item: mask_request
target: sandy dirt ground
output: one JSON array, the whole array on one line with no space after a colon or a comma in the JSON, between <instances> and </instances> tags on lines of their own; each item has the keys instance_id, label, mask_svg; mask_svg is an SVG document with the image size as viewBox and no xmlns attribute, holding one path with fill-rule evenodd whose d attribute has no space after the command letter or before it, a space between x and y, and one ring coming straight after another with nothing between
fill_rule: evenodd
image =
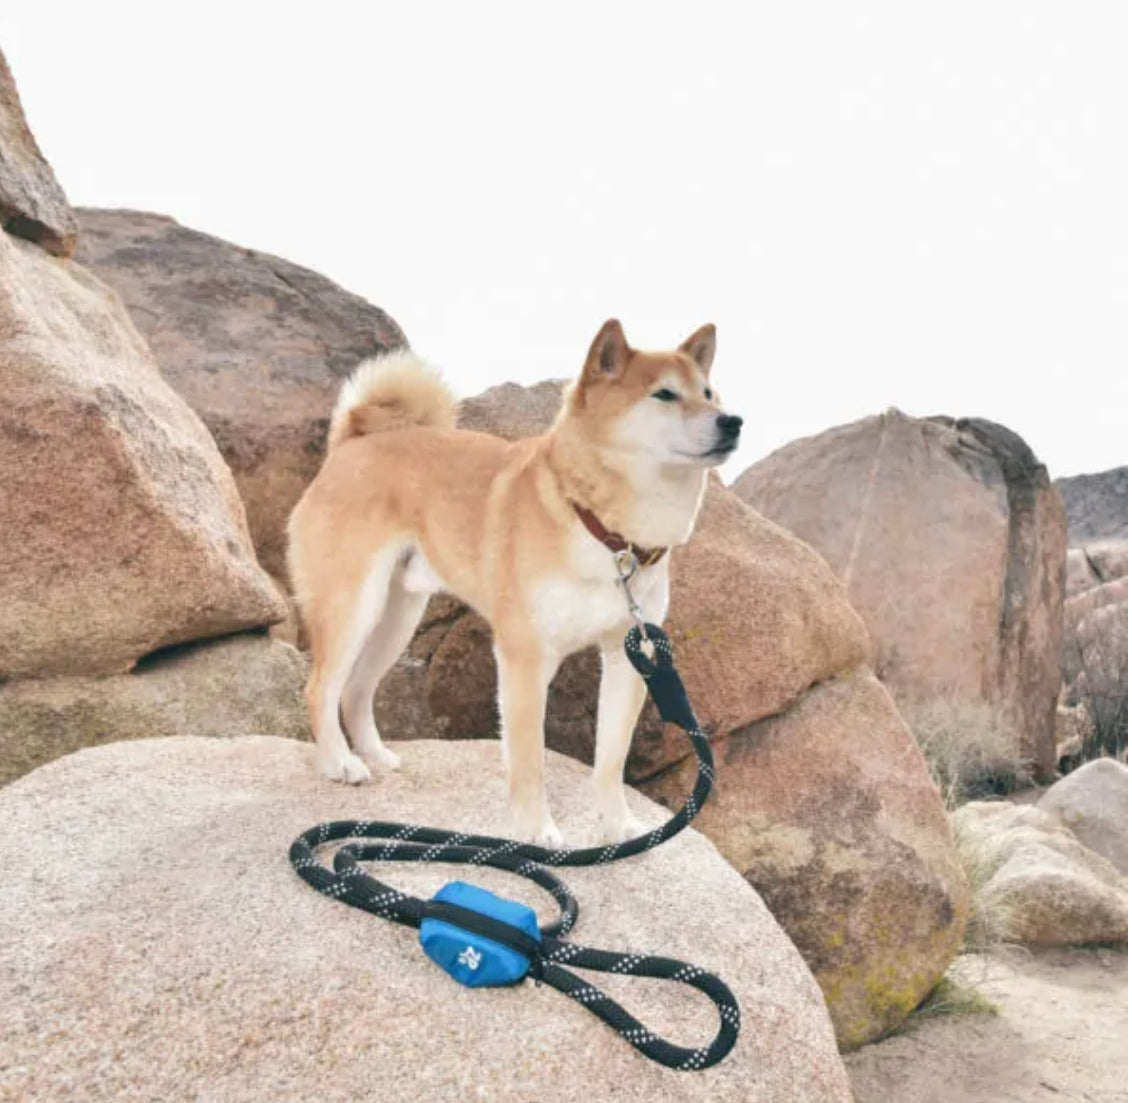
<instances>
[{"instance_id":1,"label":"sandy dirt ground","mask_svg":"<svg viewBox=\"0 0 1132 1103\"><path fill-rule=\"evenodd\" d=\"M1127 953L1104 948L1029 952L1018 949L960 959L953 974L996 1004L999 1013L929 1018L906 1033L864 1048L845 1057L858 1103L1125 1103L1128 1098Z\"/></svg>"}]
</instances>

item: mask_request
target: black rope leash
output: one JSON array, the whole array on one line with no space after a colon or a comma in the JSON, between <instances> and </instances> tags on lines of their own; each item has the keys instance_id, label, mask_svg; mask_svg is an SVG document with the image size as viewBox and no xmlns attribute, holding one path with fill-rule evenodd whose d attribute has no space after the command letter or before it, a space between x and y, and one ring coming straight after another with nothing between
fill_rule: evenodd
<instances>
[{"instance_id":1,"label":"black rope leash","mask_svg":"<svg viewBox=\"0 0 1132 1103\"><path fill-rule=\"evenodd\" d=\"M670 640L660 628L650 624L642 626L654 648L653 661L642 650L642 627L634 626L625 639L625 650L632 665L643 677L663 719L678 725L688 732L699 764L696 785L685 803L666 823L645 834L619 844L576 849L552 849L491 836L473 835L427 827L368 821L325 822L305 832L292 843L289 856L294 869L309 884L325 895L414 929L432 918L495 942L526 958L530 975L580 1002L649 1059L676 1070L698 1070L713 1066L727 1056L738 1038L740 1010L731 991L721 979L691 964L668 958L593 949L563 940L578 918L578 903L564 883L544 866L573 867L607 864L654 849L690 825L710 793L715 773L709 737L701 730L673 662ZM550 893L559 906L559 918L540 927L538 940L511 924L454 903L411 897L366 874L359 863L381 861L462 863L506 870L528 879ZM690 985L707 995L717 1007L721 1027L713 1040L701 1049L677 1046L657 1036L603 992L563 967L567 964L582 969L671 980ZM334 852L333 871L314 857L316 847L343 840L382 839L380 844L346 843Z\"/></svg>"}]
</instances>

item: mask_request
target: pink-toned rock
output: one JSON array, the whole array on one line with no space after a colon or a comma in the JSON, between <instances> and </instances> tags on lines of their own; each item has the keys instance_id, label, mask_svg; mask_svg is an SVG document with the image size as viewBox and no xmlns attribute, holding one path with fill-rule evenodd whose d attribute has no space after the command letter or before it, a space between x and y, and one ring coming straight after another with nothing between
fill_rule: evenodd
<instances>
[{"instance_id":1,"label":"pink-toned rock","mask_svg":"<svg viewBox=\"0 0 1132 1103\"><path fill-rule=\"evenodd\" d=\"M462 1103L469 1100L545 1103L750 1103L849 1103L852 1097L819 990L797 951L754 892L694 829L637 859L564 873L581 906L580 944L668 954L722 975L741 1005L742 1027L733 1053L709 1071L678 1073L649 1062L577 1002L531 980L510 988L462 989L422 954L414 932L318 894L295 875L286 857L293 837L324 819L380 818L478 832L506 829L505 782L496 745L418 742L403 749L404 768L371 787L334 787L317 778L310 746L280 739L245 737L227 740L165 739L116 744L69 755L0 790L0 863L6 887L0 899L0 1088L14 1100L87 1099L309 1103L379 1099L386 1103ZM682 985L585 973L650 1027L683 1046L713 1037L719 1022L710 1001ZM454 875L535 907L544 922L554 914L550 898L527 882L496 870L397 863L374 871L403 890L427 898ZM597 829L583 767L551 754L546 779L566 829L583 838ZM664 812L634 793L633 812L654 825Z\"/></svg>"},{"instance_id":2,"label":"pink-toned rock","mask_svg":"<svg viewBox=\"0 0 1132 1103\"><path fill-rule=\"evenodd\" d=\"M235 477L259 559L272 576L285 581L285 525L291 509L323 461L327 421L343 378L365 357L405 344L404 334L384 312L314 272L273 256L238 247L182 226L168 218L142 212L83 209L78 212L82 232L77 258L120 294L170 385L204 421Z\"/></svg>"},{"instance_id":3,"label":"pink-toned rock","mask_svg":"<svg viewBox=\"0 0 1132 1103\"><path fill-rule=\"evenodd\" d=\"M1099 610L1108 606L1117 605L1128 600L1128 580L1126 576L1108 582L1100 583L1066 600L1063 617L1067 636L1077 631L1082 623Z\"/></svg>"},{"instance_id":4,"label":"pink-toned rock","mask_svg":"<svg viewBox=\"0 0 1132 1103\"><path fill-rule=\"evenodd\" d=\"M785 446L747 470L732 487L741 498L815 547L828 561L866 623L878 648L877 673L900 701L910 705L944 697L984 702L1001 708L1014 726L1020 748L1041 775L1051 775L1055 764L1054 716L1060 683L1058 664L1066 549L1065 510L1044 469L1021 439L1003 427L979 419L913 418L892 410Z\"/></svg>"},{"instance_id":5,"label":"pink-toned rock","mask_svg":"<svg viewBox=\"0 0 1132 1103\"><path fill-rule=\"evenodd\" d=\"M105 677L69 676L13 680L0 685L0 786L45 763L85 747L120 741L179 735L226 737L236 730L306 740L309 733L303 690L309 665L305 657L290 646L260 633L247 633L173 648L148 658L128 673Z\"/></svg>"},{"instance_id":6,"label":"pink-toned rock","mask_svg":"<svg viewBox=\"0 0 1132 1103\"><path fill-rule=\"evenodd\" d=\"M25 118L14 79L4 56L0 51L0 227L9 234L32 241L54 255L69 256L75 251L77 226L74 214L49 164L43 156Z\"/></svg>"},{"instance_id":7,"label":"pink-toned rock","mask_svg":"<svg viewBox=\"0 0 1132 1103\"><path fill-rule=\"evenodd\" d=\"M854 1047L890 1030L921 1002L945 970L964 936L968 911L968 889L936 788L887 691L868 671L859 670L813 687L785 712L734 732L717 744L717 788L699 817L701 828L755 887L797 945L823 989L841 1047ZM643 792L676 808L695 780L696 764L689 759L642 784Z\"/></svg>"},{"instance_id":8,"label":"pink-toned rock","mask_svg":"<svg viewBox=\"0 0 1132 1103\"><path fill-rule=\"evenodd\" d=\"M1082 844L1057 817L1039 806L1016 806L1007 802L970 802L951 815L964 847L976 855L984 882L978 889L979 908L996 918L1003 940L1033 946L1064 946L1126 940L1128 932L1128 886L1126 877L1108 860Z\"/></svg>"},{"instance_id":9,"label":"pink-toned rock","mask_svg":"<svg viewBox=\"0 0 1132 1103\"><path fill-rule=\"evenodd\" d=\"M1100 584L1101 580L1097 574L1084 549L1080 547L1070 547L1067 552L1065 591L1065 596L1067 600Z\"/></svg>"},{"instance_id":10,"label":"pink-toned rock","mask_svg":"<svg viewBox=\"0 0 1132 1103\"><path fill-rule=\"evenodd\" d=\"M1087 544L1083 549L1099 581L1105 582L1128 577L1128 545L1126 540L1111 539Z\"/></svg>"},{"instance_id":11,"label":"pink-toned rock","mask_svg":"<svg viewBox=\"0 0 1132 1103\"><path fill-rule=\"evenodd\" d=\"M1065 593L1067 600L1102 584L1125 578L1128 573L1127 541L1108 540L1068 549Z\"/></svg>"},{"instance_id":12,"label":"pink-toned rock","mask_svg":"<svg viewBox=\"0 0 1132 1103\"><path fill-rule=\"evenodd\" d=\"M1128 767L1112 758L1099 758L1088 762L1051 786L1037 803L1039 808L1052 815L1075 835L1084 846L1110 861L1118 872L1128 869Z\"/></svg>"},{"instance_id":13,"label":"pink-toned rock","mask_svg":"<svg viewBox=\"0 0 1132 1103\"><path fill-rule=\"evenodd\" d=\"M565 380L545 380L530 387L508 382L494 386L481 394L462 401L459 408L458 424L460 428L497 435L509 440L521 439L539 435L547 430L559 408Z\"/></svg>"},{"instance_id":14,"label":"pink-toned rock","mask_svg":"<svg viewBox=\"0 0 1132 1103\"><path fill-rule=\"evenodd\" d=\"M0 679L64 673L104 673L126 671L140 656L169 645L269 624L285 615L283 603L256 561L233 478L200 420L166 385L116 295L78 265L49 256L33 245L0 233L0 374L4 381L4 407L0 417L0 534Z\"/></svg>"}]
</instances>

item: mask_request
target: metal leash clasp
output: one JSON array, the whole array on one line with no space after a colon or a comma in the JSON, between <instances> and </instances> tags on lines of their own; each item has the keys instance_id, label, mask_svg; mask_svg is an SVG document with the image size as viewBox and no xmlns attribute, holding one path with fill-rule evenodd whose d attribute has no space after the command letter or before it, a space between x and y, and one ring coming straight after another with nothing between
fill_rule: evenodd
<instances>
[{"instance_id":1,"label":"metal leash clasp","mask_svg":"<svg viewBox=\"0 0 1132 1103\"><path fill-rule=\"evenodd\" d=\"M622 589L631 616L640 632L642 647L648 655L652 656L652 643L648 636L642 611L633 596L630 584L640 570L640 563L630 547L613 553L614 562L617 573L617 581Z\"/></svg>"}]
</instances>

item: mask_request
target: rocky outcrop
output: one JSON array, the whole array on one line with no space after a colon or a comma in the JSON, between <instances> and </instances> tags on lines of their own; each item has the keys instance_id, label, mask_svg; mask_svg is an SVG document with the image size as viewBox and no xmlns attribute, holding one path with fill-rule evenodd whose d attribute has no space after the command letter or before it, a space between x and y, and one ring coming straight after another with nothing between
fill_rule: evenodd
<instances>
[{"instance_id":1,"label":"rocky outcrop","mask_svg":"<svg viewBox=\"0 0 1132 1103\"><path fill-rule=\"evenodd\" d=\"M33 242L52 254L63 257L72 255L76 246L77 226L74 214L49 164L43 156L27 124L13 77L6 60L0 51L0 228L8 234Z\"/></svg>"},{"instance_id":2,"label":"rocky outcrop","mask_svg":"<svg viewBox=\"0 0 1132 1103\"><path fill-rule=\"evenodd\" d=\"M1089 542L1081 548L1087 559L1091 570L1099 583L1111 581L1128 577L1128 546L1126 541L1114 540Z\"/></svg>"},{"instance_id":3,"label":"rocky outcrop","mask_svg":"<svg viewBox=\"0 0 1132 1103\"><path fill-rule=\"evenodd\" d=\"M692 541L673 552L671 608L667 628L677 647L681 673L701 722L717 737L719 793L701 814L705 832L761 892L820 980L841 1044L855 1045L889 1029L920 1001L945 969L966 925L967 891L938 793L888 694L864 668L871 650L864 628L826 564L811 548L748 508L712 478ZM413 643L378 693L377 718L384 734L476 738L496 731L495 672L487 624L451 599L434 599ZM550 687L546 725L548 746L589 763L592 759L599 665L595 653L585 652L568 658ZM664 802L680 801L691 789L695 766L685 734L662 724L650 704L638 724L626 774L630 782ZM461 425L509 438L546 429L557 410L561 384L545 383L529 389L505 384L461 405Z\"/></svg>"},{"instance_id":4,"label":"rocky outcrop","mask_svg":"<svg viewBox=\"0 0 1132 1103\"><path fill-rule=\"evenodd\" d=\"M1065 503L1069 543L1078 546L1109 538L1127 541L1128 501L1127 465L1100 472L1057 479L1054 484Z\"/></svg>"},{"instance_id":5,"label":"rocky outcrop","mask_svg":"<svg viewBox=\"0 0 1132 1103\"><path fill-rule=\"evenodd\" d=\"M1128 549L1126 541L1107 540L1069 548L1067 553L1066 598L1071 598L1104 583L1128 577Z\"/></svg>"},{"instance_id":6,"label":"rocky outcrop","mask_svg":"<svg viewBox=\"0 0 1132 1103\"><path fill-rule=\"evenodd\" d=\"M228 469L200 420L166 385L116 295L78 265L48 256L31 244L0 233L0 372L4 380L4 405L0 415L0 468L5 482L0 507L0 657L0 678L125 671L143 655L170 645L269 624L283 617L286 607L256 561L238 494Z\"/></svg>"},{"instance_id":7,"label":"rocky outcrop","mask_svg":"<svg viewBox=\"0 0 1132 1103\"><path fill-rule=\"evenodd\" d=\"M508 382L494 386L479 395L465 399L459 405L458 426L463 429L494 434L512 440L535 436L545 432L560 407L565 380L545 380L530 387Z\"/></svg>"},{"instance_id":8,"label":"rocky outcrop","mask_svg":"<svg viewBox=\"0 0 1132 1103\"><path fill-rule=\"evenodd\" d=\"M720 744L716 792L701 813L698 825L755 887L797 945L823 989L843 1049L853 1047L889 1031L920 1003L950 962L967 920L965 885L939 795L887 691L867 672L860 669L811 688L785 712L732 733ZM641 785L644 792L676 808L695 782L696 765L686 758L679 766Z\"/></svg>"},{"instance_id":9,"label":"rocky outcrop","mask_svg":"<svg viewBox=\"0 0 1132 1103\"><path fill-rule=\"evenodd\" d=\"M475 990L460 988L421 953L413 932L315 893L292 872L285 855L291 838L320 820L373 817L490 832L507 828L505 786L496 745L418 743L404 749L404 770L359 790L330 786L316 778L310 746L270 738L184 739L117 744L68 756L0 791L0 863L6 884L0 907L0 1063L13 1099L64 1098L79 1084L87 1097L245 1101L355 1099L462 1101L691 1100L850 1103L851 1093L819 991L800 956L753 891L699 833L688 830L653 853L609 867L570 870L566 879L581 901L578 939L586 945L663 953L695 963L724 977L742 1008L742 1028L733 1054L713 1069L683 1076L648 1062L580 1005L544 985ZM715 1034L715 1010L701 995L671 984L589 974L651 1028L686 1046ZM594 830L584 768L552 754L547 769L551 797L576 835ZM528 883L494 870L460 870L460 876L534 905L549 919L548 898ZM400 864L378 874L413 894L430 895L453 871ZM634 795L633 811L651 824L663 817L656 805Z\"/></svg>"},{"instance_id":10,"label":"rocky outcrop","mask_svg":"<svg viewBox=\"0 0 1132 1103\"><path fill-rule=\"evenodd\" d=\"M1017 733L1018 745L1040 774L1052 774L1055 762L1054 719L1060 680L1058 666L1066 540L1062 504L1045 470L1022 440L1009 430L981 419L913 418L894 410L787 445L747 470L732 487L739 497L813 546L825 557L867 624L877 647L877 673L901 703L910 706L941 697L989 703L1001 709Z\"/></svg>"},{"instance_id":11,"label":"rocky outcrop","mask_svg":"<svg viewBox=\"0 0 1132 1103\"><path fill-rule=\"evenodd\" d=\"M1128 927L1127 878L1107 860L1086 847L1048 811L1032 806L1016 806L1009 803L971 802L951 815L962 845L981 872L982 883L977 889L977 906L984 915L993 915L1000 938L1033 946L1062 946L1126 940Z\"/></svg>"},{"instance_id":12,"label":"rocky outcrop","mask_svg":"<svg viewBox=\"0 0 1132 1103\"><path fill-rule=\"evenodd\" d=\"M171 649L143 659L131 672L110 678L64 677L18 680L0 685L0 786L40 765L81 748L118 741L180 735L223 737L234 731L254 732L305 740L309 735L302 691L308 668L307 659L292 647L261 634L245 634Z\"/></svg>"},{"instance_id":13,"label":"rocky outcrop","mask_svg":"<svg viewBox=\"0 0 1132 1103\"><path fill-rule=\"evenodd\" d=\"M168 218L141 212L80 209L81 238L77 257L120 294L170 385L204 421L235 477L261 564L278 579L285 579L285 524L290 510L323 461L327 421L341 382L363 358L405 344L404 334L387 314L320 275L276 257L242 248L182 226Z\"/></svg>"},{"instance_id":14,"label":"rocky outcrop","mask_svg":"<svg viewBox=\"0 0 1132 1103\"><path fill-rule=\"evenodd\" d=\"M1087 763L1050 787L1038 802L1037 807L1055 818L1073 833L1082 844L1111 862L1118 871L1128 870L1128 767L1112 759L1102 758Z\"/></svg>"}]
</instances>

